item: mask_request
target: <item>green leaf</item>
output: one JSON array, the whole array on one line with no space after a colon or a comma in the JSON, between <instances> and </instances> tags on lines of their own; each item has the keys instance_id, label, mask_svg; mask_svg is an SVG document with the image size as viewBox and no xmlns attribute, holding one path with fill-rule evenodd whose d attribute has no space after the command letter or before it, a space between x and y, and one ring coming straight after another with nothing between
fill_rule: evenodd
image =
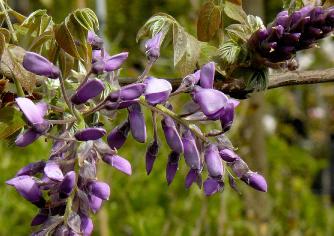
<instances>
[{"instance_id":1,"label":"green leaf","mask_svg":"<svg viewBox=\"0 0 334 236\"><path fill-rule=\"evenodd\" d=\"M200 54L198 61L199 65L203 65L213 60L213 57L217 54L217 50L218 50L216 47L211 45L207 43L201 43L201 47Z\"/></svg>"},{"instance_id":2,"label":"green leaf","mask_svg":"<svg viewBox=\"0 0 334 236\"><path fill-rule=\"evenodd\" d=\"M211 40L216 34L219 29L222 22L221 9L220 7L216 5L210 0L206 2L205 2L203 6L201 8L199 12L199 16L197 24L197 36L200 41L204 41L207 42Z\"/></svg>"},{"instance_id":3,"label":"green leaf","mask_svg":"<svg viewBox=\"0 0 334 236\"><path fill-rule=\"evenodd\" d=\"M247 17L247 25L249 30L251 34L258 30L259 29L265 27L261 18L257 16L249 15Z\"/></svg>"},{"instance_id":4,"label":"green leaf","mask_svg":"<svg viewBox=\"0 0 334 236\"><path fill-rule=\"evenodd\" d=\"M228 17L241 23L246 23L247 14L244 11L241 6L235 4L230 2L226 2L224 6L224 11L225 13Z\"/></svg>"},{"instance_id":5,"label":"green leaf","mask_svg":"<svg viewBox=\"0 0 334 236\"><path fill-rule=\"evenodd\" d=\"M173 39L174 57L174 66L176 66L185 54L187 45L187 37L186 33L183 28L184 27L180 27L176 24L174 24L173 27Z\"/></svg>"},{"instance_id":6,"label":"green leaf","mask_svg":"<svg viewBox=\"0 0 334 236\"><path fill-rule=\"evenodd\" d=\"M265 69L254 69L252 72L251 76L247 79L246 84L246 89L249 90L261 91L266 89L268 84L268 75L269 73L268 68L263 68Z\"/></svg>"},{"instance_id":7,"label":"green leaf","mask_svg":"<svg viewBox=\"0 0 334 236\"><path fill-rule=\"evenodd\" d=\"M0 140L8 138L9 136L13 134L20 129L25 125L25 123L22 117L22 115L19 111L12 107L5 107L1 109L0 110Z\"/></svg>"},{"instance_id":8,"label":"green leaf","mask_svg":"<svg viewBox=\"0 0 334 236\"><path fill-rule=\"evenodd\" d=\"M224 62L223 63L229 64L233 64L236 62L237 62L239 54L241 50L241 46L237 43L235 41L229 40L220 46L217 52L219 59L220 59Z\"/></svg>"},{"instance_id":9,"label":"green leaf","mask_svg":"<svg viewBox=\"0 0 334 236\"><path fill-rule=\"evenodd\" d=\"M246 42L249 38L251 34L248 31L248 29L246 25L240 24L232 24L225 28L226 32L227 30L227 35L228 35L230 39L236 42L237 42L240 40L244 42Z\"/></svg>"},{"instance_id":10,"label":"green leaf","mask_svg":"<svg viewBox=\"0 0 334 236\"><path fill-rule=\"evenodd\" d=\"M303 1L304 0L283 0L283 8L289 11L289 13L293 12L303 7L304 6Z\"/></svg>"}]
</instances>

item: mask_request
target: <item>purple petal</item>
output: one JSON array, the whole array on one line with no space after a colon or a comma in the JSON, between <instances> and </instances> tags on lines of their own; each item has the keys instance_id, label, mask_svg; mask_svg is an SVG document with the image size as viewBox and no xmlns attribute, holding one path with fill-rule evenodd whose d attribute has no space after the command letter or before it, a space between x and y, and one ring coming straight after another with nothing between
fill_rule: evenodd
<instances>
[{"instance_id":1,"label":"purple petal","mask_svg":"<svg viewBox=\"0 0 334 236\"><path fill-rule=\"evenodd\" d=\"M44 172L49 179L57 181L62 181L64 178L64 176L59 166L56 162L52 161L48 161L50 162L47 162L44 168Z\"/></svg>"},{"instance_id":2,"label":"purple petal","mask_svg":"<svg viewBox=\"0 0 334 236\"><path fill-rule=\"evenodd\" d=\"M93 212L94 213L95 213L101 208L103 201L102 199L92 194L90 194L88 195L89 205L90 207Z\"/></svg>"},{"instance_id":3,"label":"purple petal","mask_svg":"<svg viewBox=\"0 0 334 236\"><path fill-rule=\"evenodd\" d=\"M146 153L146 169L147 175L149 175L153 168L154 163L157 157L159 150L159 145L157 141L155 139L148 147Z\"/></svg>"},{"instance_id":4,"label":"purple petal","mask_svg":"<svg viewBox=\"0 0 334 236\"><path fill-rule=\"evenodd\" d=\"M103 91L105 87L103 82L101 80L97 79L88 79L87 82L82 85L71 98L72 103L78 105L86 102L90 99L97 96L98 95Z\"/></svg>"},{"instance_id":5,"label":"purple petal","mask_svg":"<svg viewBox=\"0 0 334 236\"><path fill-rule=\"evenodd\" d=\"M81 141L96 140L101 138L106 134L106 130L102 128L98 127L92 127L90 128L86 128L75 133L75 135L74 135L77 140Z\"/></svg>"},{"instance_id":6,"label":"purple petal","mask_svg":"<svg viewBox=\"0 0 334 236\"><path fill-rule=\"evenodd\" d=\"M178 169L178 163L180 158L180 154L176 152L172 151L168 157L168 161L166 169L166 179L169 186L173 180Z\"/></svg>"},{"instance_id":7,"label":"purple petal","mask_svg":"<svg viewBox=\"0 0 334 236\"><path fill-rule=\"evenodd\" d=\"M138 100L129 100L129 101L113 102L107 101L107 102L104 108L108 110L114 110L127 108L132 105L138 102L136 101Z\"/></svg>"},{"instance_id":8,"label":"purple petal","mask_svg":"<svg viewBox=\"0 0 334 236\"><path fill-rule=\"evenodd\" d=\"M167 143L172 150L178 153L182 153L183 151L183 144L180 136L175 126L175 124L171 117L165 117L162 121L162 126L166 140Z\"/></svg>"},{"instance_id":9,"label":"purple petal","mask_svg":"<svg viewBox=\"0 0 334 236\"><path fill-rule=\"evenodd\" d=\"M199 152L196 145L196 142L190 130L187 130L183 135L182 139L184 150L184 155L186 163L191 169L200 170L201 168L201 161Z\"/></svg>"},{"instance_id":10,"label":"purple petal","mask_svg":"<svg viewBox=\"0 0 334 236\"><path fill-rule=\"evenodd\" d=\"M209 175L214 178L220 178L222 177L224 173L224 169L223 165L222 160L220 157L217 146L211 144L206 148L204 156L208 171Z\"/></svg>"},{"instance_id":11,"label":"purple petal","mask_svg":"<svg viewBox=\"0 0 334 236\"><path fill-rule=\"evenodd\" d=\"M60 183L59 191L64 197L68 197L72 191L75 185L76 180L76 176L75 171L70 171L65 175L63 180L61 184Z\"/></svg>"},{"instance_id":12,"label":"purple petal","mask_svg":"<svg viewBox=\"0 0 334 236\"><path fill-rule=\"evenodd\" d=\"M31 176L25 175L21 175L23 176L18 176L6 181L6 184L10 185L15 187L16 189L20 194L22 196L29 201L33 203L41 202L42 194L39 188L39 187L35 181Z\"/></svg>"},{"instance_id":13,"label":"purple petal","mask_svg":"<svg viewBox=\"0 0 334 236\"><path fill-rule=\"evenodd\" d=\"M237 154L233 151L229 149L226 148L219 151L220 156L224 161L229 162L233 162L239 158Z\"/></svg>"},{"instance_id":14,"label":"purple petal","mask_svg":"<svg viewBox=\"0 0 334 236\"><path fill-rule=\"evenodd\" d=\"M110 188L108 184L103 182L98 181L94 181L90 183L88 187L91 193L99 198L103 199L104 200L108 200L110 195Z\"/></svg>"},{"instance_id":15,"label":"purple petal","mask_svg":"<svg viewBox=\"0 0 334 236\"><path fill-rule=\"evenodd\" d=\"M213 120L218 119L220 114L220 110L225 107L226 104L228 100L227 96L223 93L217 90L213 89L204 89L199 87L195 87L193 95L193 100L197 103L198 103L200 107L202 112L209 118Z\"/></svg>"},{"instance_id":16,"label":"purple petal","mask_svg":"<svg viewBox=\"0 0 334 236\"><path fill-rule=\"evenodd\" d=\"M130 128L129 122L125 122L119 126L115 127L110 133L107 138L108 145L109 145L111 149L118 149L122 147L125 142L129 132Z\"/></svg>"},{"instance_id":17,"label":"purple petal","mask_svg":"<svg viewBox=\"0 0 334 236\"><path fill-rule=\"evenodd\" d=\"M30 99L22 97L19 97L15 99L17 104L22 111L29 122L34 125L35 124L42 124L44 121L43 117L44 115L44 106L42 105L37 105L33 103Z\"/></svg>"},{"instance_id":18,"label":"purple petal","mask_svg":"<svg viewBox=\"0 0 334 236\"><path fill-rule=\"evenodd\" d=\"M45 166L45 161L37 161L39 162L30 163L26 166L20 169L16 174L16 176L26 175L30 175L31 176L36 174L42 172Z\"/></svg>"},{"instance_id":19,"label":"purple petal","mask_svg":"<svg viewBox=\"0 0 334 236\"><path fill-rule=\"evenodd\" d=\"M223 184L219 181L215 179L209 178L207 178L203 185L204 191L206 195L206 196L210 196L218 192L223 188Z\"/></svg>"},{"instance_id":20,"label":"purple petal","mask_svg":"<svg viewBox=\"0 0 334 236\"><path fill-rule=\"evenodd\" d=\"M124 62L128 57L129 52L122 52L122 53L109 57L108 56L105 60L105 71L110 72L119 69Z\"/></svg>"},{"instance_id":21,"label":"purple petal","mask_svg":"<svg viewBox=\"0 0 334 236\"><path fill-rule=\"evenodd\" d=\"M122 101L133 100L138 98L144 93L146 86L144 83L134 83L136 84L132 84L124 86L118 91L116 91L112 93L108 96L109 101L114 102L121 100Z\"/></svg>"},{"instance_id":22,"label":"purple petal","mask_svg":"<svg viewBox=\"0 0 334 236\"><path fill-rule=\"evenodd\" d=\"M234 118L234 104L232 103L227 103L225 107L220 111L220 119L222 130L226 132L227 131L231 128Z\"/></svg>"},{"instance_id":23,"label":"purple petal","mask_svg":"<svg viewBox=\"0 0 334 236\"><path fill-rule=\"evenodd\" d=\"M31 226L35 226L43 224L48 218L48 215L39 213L39 214L36 215L31 222Z\"/></svg>"},{"instance_id":24,"label":"purple petal","mask_svg":"<svg viewBox=\"0 0 334 236\"><path fill-rule=\"evenodd\" d=\"M103 46L103 40L92 31L88 31L87 38L87 42L91 45L93 49L101 49Z\"/></svg>"},{"instance_id":25,"label":"purple petal","mask_svg":"<svg viewBox=\"0 0 334 236\"><path fill-rule=\"evenodd\" d=\"M93 224L92 219L85 215L82 215L80 216L81 220L81 224L80 229L81 227L81 231L83 234L83 236L90 236L92 234L93 230Z\"/></svg>"},{"instance_id":26,"label":"purple petal","mask_svg":"<svg viewBox=\"0 0 334 236\"><path fill-rule=\"evenodd\" d=\"M24 147L32 143L40 137L41 135L42 134L38 133L32 129L31 128L22 133L16 138L15 142L16 146L23 147Z\"/></svg>"},{"instance_id":27,"label":"purple petal","mask_svg":"<svg viewBox=\"0 0 334 236\"><path fill-rule=\"evenodd\" d=\"M154 36L150 39L146 41L145 46L146 50L146 54L148 58L148 59L154 61L158 59L160 55L160 47L162 40L162 36L163 36L162 32L160 32Z\"/></svg>"},{"instance_id":28,"label":"purple petal","mask_svg":"<svg viewBox=\"0 0 334 236\"><path fill-rule=\"evenodd\" d=\"M145 143L147 137L145 119L140 106L137 102L129 107L129 121L132 135L137 141L141 143Z\"/></svg>"},{"instance_id":29,"label":"purple petal","mask_svg":"<svg viewBox=\"0 0 334 236\"><path fill-rule=\"evenodd\" d=\"M263 176L255 172L253 172L249 171L241 177L241 181L242 180L247 184L255 189L263 192L267 192L267 185L266 181Z\"/></svg>"},{"instance_id":30,"label":"purple petal","mask_svg":"<svg viewBox=\"0 0 334 236\"><path fill-rule=\"evenodd\" d=\"M197 170L191 169L190 169L186 177L185 183L185 187L187 188L191 188L190 187L193 183L197 181L198 177L198 175Z\"/></svg>"},{"instance_id":31,"label":"purple petal","mask_svg":"<svg viewBox=\"0 0 334 236\"><path fill-rule=\"evenodd\" d=\"M31 72L37 75L44 76L54 79L56 79L59 77L60 73L59 69L48 60L44 57L36 53L32 52L26 52L26 53L23 59L23 66L26 70Z\"/></svg>"},{"instance_id":32,"label":"purple petal","mask_svg":"<svg viewBox=\"0 0 334 236\"><path fill-rule=\"evenodd\" d=\"M215 63L213 62L209 62L202 67L200 71L200 85L202 88L206 88L211 89L213 88L214 81L215 69Z\"/></svg>"},{"instance_id":33,"label":"purple petal","mask_svg":"<svg viewBox=\"0 0 334 236\"><path fill-rule=\"evenodd\" d=\"M104 161L110 165L128 175L131 175L132 173L132 169L131 165L129 161L117 155L106 155L103 157L103 161Z\"/></svg>"},{"instance_id":34,"label":"purple petal","mask_svg":"<svg viewBox=\"0 0 334 236\"><path fill-rule=\"evenodd\" d=\"M159 103L164 103L168 99L170 94L172 90L172 88L171 84L167 80L154 78L153 77L149 77L143 82L147 84L145 92L145 98L148 103L152 105L155 105Z\"/></svg>"}]
</instances>

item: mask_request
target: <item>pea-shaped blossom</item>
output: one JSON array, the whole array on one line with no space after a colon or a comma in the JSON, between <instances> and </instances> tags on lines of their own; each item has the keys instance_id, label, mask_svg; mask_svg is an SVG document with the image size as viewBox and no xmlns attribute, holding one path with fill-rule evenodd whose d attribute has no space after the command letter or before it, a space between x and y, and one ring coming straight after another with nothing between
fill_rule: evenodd
<instances>
[{"instance_id":1,"label":"pea-shaped blossom","mask_svg":"<svg viewBox=\"0 0 334 236\"><path fill-rule=\"evenodd\" d=\"M147 137L145 119L143 113L142 113L140 105L137 103L135 103L128 108L129 112L129 119L130 127L132 135L138 142L145 143Z\"/></svg>"},{"instance_id":2,"label":"pea-shaped blossom","mask_svg":"<svg viewBox=\"0 0 334 236\"><path fill-rule=\"evenodd\" d=\"M103 200L108 200L110 195L110 188L108 184L100 181L93 181L88 184L88 189L91 193L92 194Z\"/></svg>"},{"instance_id":3,"label":"pea-shaped blossom","mask_svg":"<svg viewBox=\"0 0 334 236\"><path fill-rule=\"evenodd\" d=\"M49 126L49 125L48 121L43 118L45 115L47 111L47 106L46 104L42 102L35 104L29 99L28 98L18 97L17 99L16 97L16 102L19 107L22 111L28 122L28 123L31 127L27 129L24 133L21 134L16 138L15 143L18 146L23 147L28 145L35 141L37 139L44 133L48 130Z\"/></svg>"},{"instance_id":4,"label":"pea-shaped blossom","mask_svg":"<svg viewBox=\"0 0 334 236\"><path fill-rule=\"evenodd\" d=\"M131 175L132 173L132 168L130 162L124 158L117 155L111 155L107 154L102 157L103 161L117 169L128 175Z\"/></svg>"},{"instance_id":5,"label":"pea-shaped blossom","mask_svg":"<svg viewBox=\"0 0 334 236\"><path fill-rule=\"evenodd\" d=\"M89 127L91 128L86 128L78 131L78 132L74 133L76 134L74 135L77 140L82 141L96 140L101 138L106 134L106 130L100 127Z\"/></svg>"},{"instance_id":6,"label":"pea-shaped blossom","mask_svg":"<svg viewBox=\"0 0 334 236\"><path fill-rule=\"evenodd\" d=\"M161 122L164 133L165 138L168 145L172 150L178 153L182 153L183 151L183 144L180 136L177 130L174 122L172 118L168 116L165 116L162 120Z\"/></svg>"},{"instance_id":7,"label":"pea-shaped blossom","mask_svg":"<svg viewBox=\"0 0 334 236\"><path fill-rule=\"evenodd\" d=\"M200 154L196 145L196 142L194 137L190 130L188 130L184 132L182 136L182 140L184 149L184 155L186 163L190 168L196 170L200 170L201 168L201 161Z\"/></svg>"},{"instance_id":8,"label":"pea-shaped blossom","mask_svg":"<svg viewBox=\"0 0 334 236\"><path fill-rule=\"evenodd\" d=\"M16 188L20 195L29 201L36 205L43 205L44 201L41 190L36 182L33 177L26 175L22 175L13 178L7 181L6 180L6 184L10 185Z\"/></svg>"},{"instance_id":9,"label":"pea-shaped blossom","mask_svg":"<svg viewBox=\"0 0 334 236\"><path fill-rule=\"evenodd\" d=\"M100 72L102 66L103 70L103 71L110 72L120 69L125 60L128 58L128 52L124 52L111 56L105 51L104 50L102 54L100 50L94 50L92 55L93 61L92 68L93 72Z\"/></svg>"},{"instance_id":10,"label":"pea-shaped blossom","mask_svg":"<svg viewBox=\"0 0 334 236\"><path fill-rule=\"evenodd\" d=\"M169 186L172 182L178 169L178 165L180 158L180 153L173 151L169 154L168 159L168 160L166 168L166 177L167 183Z\"/></svg>"},{"instance_id":11,"label":"pea-shaped blossom","mask_svg":"<svg viewBox=\"0 0 334 236\"><path fill-rule=\"evenodd\" d=\"M193 92L193 100L198 104L199 104L201 110L208 118L212 120L216 120L220 117L222 109L224 108L228 101L228 97L223 93L219 91L214 89L210 89L202 88L198 86L196 86Z\"/></svg>"},{"instance_id":12,"label":"pea-shaped blossom","mask_svg":"<svg viewBox=\"0 0 334 236\"><path fill-rule=\"evenodd\" d=\"M146 87L145 94L145 98L148 103L152 105L156 105L157 104L166 102L172 90L172 86L171 86L170 82L164 79L159 79L152 77L147 77L144 82L147 86Z\"/></svg>"},{"instance_id":13,"label":"pea-shaped blossom","mask_svg":"<svg viewBox=\"0 0 334 236\"><path fill-rule=\"evenodd\" d=\"M95 97L101 93L104 89L105 88L104 84L101 80L97 79L88 79L83 85L79 87L75 93L71 98L71 101L72 103L77 105L82 104L86 102L90 99Z\"/></svg>"},{"instance_id":14,"label":"pea-shaped blossom","mask_svg":"<svg viewBox=\"0 0 334 236\"><path fill-rule=\"evenodd\" d=\"M68 197L72 191L75 185L76 177L75 171L70 171L65 175L63 180L61 184L60 185L59 190L61 197Z\"/></svg>"},{"instance_id":15,"label":"pea-shaped blossom","mask_svg":"<svg viewBox=\"0 0 334 236\"><path fill-rule=\"evenodd\" d=\"M149 60L154 62L155 61L159 58L160 54L160 48L162 41L162 36L163 36L162 32L160 32L158 33L150 39L146 41L145 46L146 52L145 52Z\"/></svg>"},{"instance_id":16,"label":"pea-shaped blossom","mask_svg":"<svg viewBox=\"0 0 334 236\"><path fill-rule=\"evenodd\" d=\"M126 101L130 101L138 98L144 93L146 86L146 84L142 83L134 83L136 84L132 84L121 87L120 89L109 94L108 99L111 102Z\"/></svg>"},{"instance_id":17,"label":"pea-shaped blossom","mask_svg":"<svg viewBox=\"0 0 334 236\"><path fill-rule=\"evenodd\" d=\"M244 174L241 178L241 180L245 182L247 184L255 189L263 192L267 192L267 185L266 181L263 176L255 172L249 171L248 172Z\"/></svg>"},{"instance_id":18,"label":"pea-shaped blossom","mask_svg":"<svg viewBox=\"0 0 334 236\"><path fill-rule=\"evenodd\" d=\"M44 172L47 177L52 180L57 181L62 181L64 178L64 176L61 169L60 168L59 164L53 161L48 161L50 162L47 162L44 168Z\"/></svg>"},{"instance_id":19,"label":"pea-shaped blossom","mask_svg":"<svg viewBox=\"0 0 334 236\"><path fill-rule=\"evenodd\" d=\"M54 65L54 64L44 57L36 53L32 52L26 52L23 59L23 67L28 71L41 76L45 76L52 79L56 79L60 76L60 72L59 68Z\"/></svg>"},{"instance_id":20,"label":"pea-shaped blossom","mask_svg":"<svg viewBox=\"0 0 334 236\"><path fill-rule=\"evenodd\" d=\"M212 89L213 87L214 82L215 68L215 64L214 62L210 62L202 66L202 67L200 71L200 86L203 88L207 88Z\"/></svg>"},{"instance_id":21,"label":"pea-shaped blossom","mask_svg":"<svg viewBox=\"0 0 334 236\"><path fill-rule=\"evenodd\" d=\"M224 172L224 169L221 157L220 157L218 149L216 145L210 144L206 149L204 155L205 162L208 170L209 175L213 178L217 178L219 179L223 176Z\"/></svg>"},{"instance_id":22,"label":"pea-shaped blossom","mask_svg":"<svg viewBox=\"0 0 334 236\"><path fill-rule=\"evenodd\" d=\"M153 168L154 163L157 157L159 150L159 144L157 140L155 140L147 147L146 154L146 169L147 175L149 175Z\"/></svg>"}]
</instances>

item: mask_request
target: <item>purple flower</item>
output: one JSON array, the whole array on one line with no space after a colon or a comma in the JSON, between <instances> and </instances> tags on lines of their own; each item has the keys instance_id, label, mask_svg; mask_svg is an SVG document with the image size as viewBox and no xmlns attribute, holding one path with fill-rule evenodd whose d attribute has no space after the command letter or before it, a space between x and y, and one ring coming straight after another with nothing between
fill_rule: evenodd
<instances>
[{"instance_id":1,"label":"purple flower","mask_svg":"<svg viewBox=\"0 0 334 236\"><path fill-rule=\"evenodd\" d=\"M138 142L145 143L147 138L146 129L145 119L140 106L138 103L135 103L128 108L129 112L129 119L130 127L132 135Z\"/></svg>"},{"instance_id":2,"label":"purple flower","mask_svg":"<svg viewBox=\"0 0 334 236\"><path fill-rule=\"evenodd\" d=\"M30 175L30 176L34 175L43 171L45 165L45 161L37 161L39 162L30 163L26 166L20 169L16 174L16 176L26 175Z\"/></svg>"},{"instance_id":3,"label":"purple flower","mask_svg":"<svg viewBox=\"0 0 334 236\"><path fill-rule=\"evenodd\" d=\"M231 128L234 118L234 112L235 108L233 103L228 102L224 108L220 111L220 120L222 129L225 133L227 131Z\"/></svg>"},{"instance_id":4,"label":"purple flower","mask_svg":"<svg viewBox=\"0 0 334 236\"><path fill-rule=\"evenodd\" d=\"M5 182L7 184L15 187L19 194L29 201L35 204L39 204L44 201L42 197L42 193L38 185L34 179L33 177L26 175L22 175L13 178Z\"/></svg>"},{"instance_id":5,"label":"purple flower","mask_svg":"<svg viewBox=\"0 0 334 236\"><path fill-rule=\"evenodd\" d=\"M44 76L48 77L52 79L57 79L60 75L60 71L58 67L57 67L47 59L44 57L36 53L32 52L26 52L23 59L23 67L28 71L33 73L37 75Z\"/></svg>"},{"instance_id":6,"label":"purple flower","mask_svg":"<svg viewBox=\"0 0 334 236\"><path fill-rule=\"evenodd\" d=\"M190 168L196 170L200 170L201 168L201 160L199 152L197 148L195 139L193 136L193 135L190 130L188 130L183 133L182 139L184 150L184 155L186 163Z\"/></svg>"},{"instance_id":7,"label":"purple flower","mask_svg":"<svg viewBox=\"0 0 334 236\"><path fill-rule=\"evenodd\" d=\"M101 208L103 201L102 199L92 194L89 194L88 197L89 202L89 206L91 209L93 213L95 213Z\"/></svg>"},{"instance_id":8,"label":"purple flower","mask_svg":"<svg viewBox=\"0 0 334 236\"><path fill-rule=\"evenodd\" d=\"M122 101L126 101L133 100L138 98L143 94L145 90L146 84L142 83L134 83L136 84L132 84L124 86L119 90L111 93L108 97L108 100L112 102Z\"/></svg>"},{"instance_id":9,"label":"purple flower","mask_svg":"<svg viewBox=\"0 0 334 236\"><path fill-rule=\"evenodd\" d=\"M47 214L39 213L33 218L33 220L31 222L31 226L35 226L43 224L48 219L48 215Z\"/></svg>"},{"instance_id":10,"label":"purple flower","mask_svg":"<svg viewBox=\"0 0 334 236\"><path fill-rule=\"evenodd\" d=\"M249 171L248 172L243 175L242 174L241 180L245 182L247 184L255 189L263 192L267 192L267 185L266 181L263 176L255 172Z\"/></svg>"},{"instance_id":11,"label":"purple flower","mask_svg":"<svg viewBox=\"0 0 334 236\"><path fill-rule=\"evenodd\" d=\"M200 173L199 174L198 170L192 169L190 169L186 177L185 183L185 187L188 189L194 182L198 182L196 183L201 187L202 184L201 183L202 181Z\"/></svg>"},{"instance_id":12,"label":"purple flower","mask_svg":"<svg viewBox=\"0 0 334 236\"><path fill-rule=\"evenodd\" d=\"M209 175L213 178L217 178L219 179L223 176L224 172L224 169L221 157L220 157L218 149L216 145L211 144L206 148L204 156L205 160Z\"/></svg>"},{"instance_id":13,"label":"purple flower","mask_svg":"<svg viewBox=\"0 0 334 236\"><path fill-rule=\"evenodd\" d=\"M104 84L101 80L97 79L88 79L86 83L85 83L80 87L79 87L75 93L71 98L71 102L76 105L82 104L87 102L90 99L95 97L101 93L104 89L105 88Z\"/></svg>"},{"instance_id":14,"label":"purple flower","mask_svg":"<svg viewBox=\"0 0 334 236\"><path fill-rule=\"evenodd\" d=\"M159 58L160 54L160 48L162 41L162 36L163 36L162 32L160 32L158 33L150 39L146 41L145 46L146 52L145 52L147 56L150 61L155 61Z\"/></svg>"},{"instance_id":15,"label":"purple flower","mask_svg":"<svg viewBox=\"0 0 334 236\"><path fill-rule=\"evenodd\" d=\"M64 178L64 176L59 166L56 162L52 161L48 161L50 162L47 162L44 168L44 172L47 177L52 180L58 181L62 181Z\"/></svg>"},{"instance_id":16,"label":"purple flower","mask_svg":"<svg viewBox=\"0 0 334 236\"><path fill-rule=\"evenodd\" d=\"M129 161L117 155L104 155L102 159L108 164L119 170L128 175L130 175L132 174L132 170L131 165Z\"/></svg>"},{"instance_id":17,"label":"purple flower","mask_svg":"<svg viewBox=\"0 0 334 236\"><path fill-rule=\"evenodd\" d=\"M210 196L222 190L224 186L224 183L216 179L211 178L207 178L204 183L203 185L204 191L206 195L206 196Z\"/></svg>"},{"instance_id":18,"label":"purple flower","mask_svg":"<svg viewBox=\"0 0 334 236\"><path fill-rule=\"evenodd\" d=\"M158 154L159 150L159 145L157 141L158 140L154 140L148 147L146 153L146 171L148 176L152 170L153 166Z\"/></svg>"},{"instance_id":19,"label":"purple flower","mask_svg":"<svg viewBox=\"0 0 334 236\"><path fill-rule=\"evenodd\" d=\"M98 127L89 127L91 128L86 128L79 131L74 134L76 135L74 135L77 140L82 141L96 140L101 138L106 134L106 130L102 128Z\"/></svg>"},{"instance_id":20,"label":"purple flower","mask_svg":"<svg viewBox=\"0 0 334 236\"><path fill-rule=\"evenodd\" d=\"M123 52L112 56L108 56L104 59L105 63L105 71L110 72L116 70L117 70L121 67L124 62L128 57L129 52Z\"/></svg>"},{"instance_id":21,"label":"purple flower","mask_svg":"<svg viewBox=\"0 0 334 236\"><path fill-rule=\"evenodd\" d=\"M82 215L80 216L81 220L81 224L80 229L81 227L81 231L83 234L83 236L90 236L92 234L93 230L93 223L91 219L90 217L89 219L89 217L85 215Z\"/></svg>"},{"instance_id":22,"label":"purple flower","mask_svg":"<svg viewBox=\"0 0 334 236\"><path fill-rule=\"evenodd\" d=\"M91 45L94 50L99 49L101 49L103 46L103 40L92 31L88 31L87 38L87 42Z\"/></svg>"},{"instance_id":23,"label":"purple flower","mask_svg":"<svg viewBox=\"0 0 334 236\"><path fill-rule=\"evenodd\" d=\"M110 133L107 138L108 145L109 145L111 149L118 149L122 147L126 140L130 129L130 125L128 121L125 122L119 126L115 127Z\"/></svg>"},{"instance_id":24,"label":"purple flower","mask_svg":"<svg viewBox=\"0 0 334 236\"><path fill-rule=\"evenodd\" d=\"M27 120L29 125L32 127L23 133L19 135L15 141L16 145L22 147L26 146L30 144L40 137L43 133L47 131L49 127L49 125L48 121L44 120L43 116L44 117L47 111L47 106L46 104L42 102L35 104L29 99L28 98L18 97L17 99L16 97L16 102L20 109L21 109Z\"/></svg>"},{"instance_id":25,"label":"purple flower","mask_svg":"<svg viewBox=\"0 0 334 236\"><path fill-rule=\"evenodd\" d=\"M172 118L168 116L165 116L161 122L164 133L166 140L167 143L172 150L178 153L182 153L183 151L183 144L180 136L177 130L174 122Z\"/></svg>"},{"instance_id":26,"label":"purple flower","mask_svg":"<svg viewBox=\"0 0 334 236\"><path fill-rule=\"evenodd\" d=\"M108 184L100 181L93 181L89 183L88 188L90 192L91 193L99 198L103 199L104 200L108 200L110 195L110 188Z\"/></svg>"},{"instance_id":27,"label":"purple flower","mask_svg":"<svg viewBox=\"0 0 334 236\"><path fill-rule=\"evenodd\" d=\"M145 79L144 83L147 84L145 92L145 98L148 103L152 105L156 105L157 104L166 102L172 90L172 88L171 84L167 80L154 78L155 77L149 77Z\"/></svg>"},{"instance_id":28,"label":"purple flower","mask_svg":"<svg viewBox=\"0 0 334 236\"><path fill-rule=\"evenodd\" d=\"M180 153L178 153L174 151L173 151L169 154L166 170L166 179L169 186L173 180L178 169L178 164L180 157Z\"/></svg>"},{"instance_id":29,"label":"purple flower","mask_svg":"<svg viewBox=\"0 0 334 236\"><path fill-rule=\"evenodd\" d=\"M228 97L223 93L217 90L213 89L207 89L199 87L195 87L193 94L193 100L197 103L198 103L201 109L201 110L209 119L214 120L218 119L220 117L220 113L223 108L224 108L228 101Z\"/></svg>"},{"instance_id":30,"label":"purple flower","mask_svg":"<svg viewBox=\"0 0 334 236\"><path fill-rule=\"evenodd\" d=\"M63 180L61 184L60 183L59 191L61 195L61 197L68 197L72 191L76 183L76 176L75 171L70 171L65 175Z\"/></svg>"},{"instance_id":31,"label":"purple flower","mask_svg":"<svg viewBox=\"0 0 334 236\"><path fill-rule=\"evenodd\" d=\"M192 90L195 85L197 84L200 79L200 76L201 70L198 70L194 73L190 74L183 78L183 79L180 86L179 87L176 91L182 91L184 89L188 90Z\"/></svg>"},{"instance_id":32,"label":"purple flower","mask_svg":"<svg viewBox=\"0 0 334 236\"><path fill-rule=\"evenodd\" d=\"M209 62L202 67L200 71L200 85L202 88L206 88L211 89L213 88L214 81L215 69L215 63L213 62Z\"/></svg>"},{"instance_id":33,"label":"purple flower","mask_svg":"<svg viewBox=\"0 0 334 236\"><path fill-rule=\"evenodd\" d=\"M233 151L229 149L225 148L219 151L220 156L224 161L229 162L233 162L239 158L237 154Z\"/></svg>"}]
</instances>

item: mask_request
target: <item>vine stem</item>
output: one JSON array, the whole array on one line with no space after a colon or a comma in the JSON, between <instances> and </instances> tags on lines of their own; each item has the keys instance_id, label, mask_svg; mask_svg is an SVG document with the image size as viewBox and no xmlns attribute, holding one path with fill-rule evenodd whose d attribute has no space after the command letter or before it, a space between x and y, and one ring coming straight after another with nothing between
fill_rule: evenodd
<instances>
[{"instance_id":1,"label":"vine stem","mask_svg":"<svg viewBox=\"0 0 334 236\"><path fill-rule=\"evenodd\" d=\"M155 106L153 106L149 104L146 102L144 97L140 97L139 102L142 105L146 107L152 111L156 112L160 114L169 116L173 119L178 123L183 126L187 128L197 137L203 141L203 142L208 143L209 141L202 133L198 131L194 125L187 121L181 118L175 113L167 108L160 104L158 104Z\"/></svg>"},{"instance_id":2,"label":"vine stem","mask_svg":"<svg viewBox=\"0 0 334 236\"><path fill-rule=\"evenodd\" d=\"M147 65L146 65L145 69L142 74L138 77L137 81L140 82L144 82L142 81L146 78L145 77L149 72L154 63L154 61L148 61Z\"/></svg>"},{"instance_id":3,"label":"vine stem","mask_svg":"<svg viewBox=\"0 0 334 236\"><path fill-rule=\"evenodd\" d=\"M12 35L13 41L16 42L17 42L17 38L13 27L9 16L7 10L4 5L4 1L2 0L0 0L0 7L3 12L4 12L6 20L7 25Z\"/></svg>"}]
</instances>

